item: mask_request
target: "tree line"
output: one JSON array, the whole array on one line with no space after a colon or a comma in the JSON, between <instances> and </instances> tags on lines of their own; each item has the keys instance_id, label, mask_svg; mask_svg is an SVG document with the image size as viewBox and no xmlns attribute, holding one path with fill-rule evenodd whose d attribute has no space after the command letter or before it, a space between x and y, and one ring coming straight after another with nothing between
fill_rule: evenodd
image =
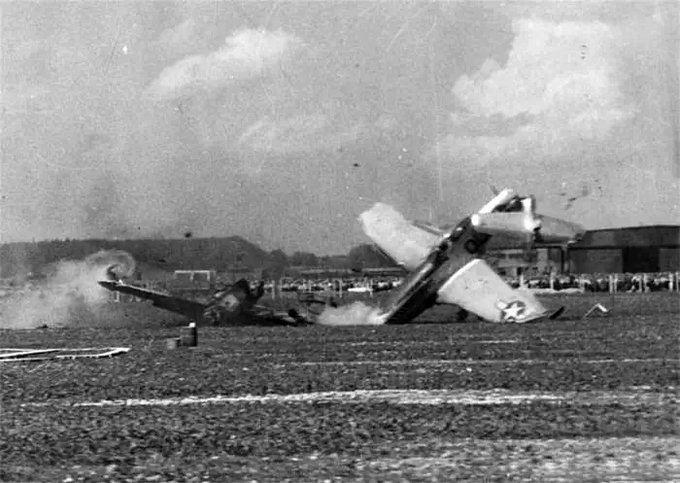
<instances>
[{"instance_id":1,"label":"tree line","mask_svg":"<svg viewBox=\"0 0 680 483\"><path fill-rule=\"evenodd\" d=\"M288 267L314 267L334 269L353 269L391 267L395 264L372 245L364 244L354 247L346 255L318 255L309 252L299 251L289 254L280 249L266 251L240 236L227 237L172 239L153 240L149 239L114 240L93 239L89 240L57 240L8 243L0 245L0 278L21 277L39 277L46 267L61 260L81 260L100 250L122 250L131 254L137 262L170 271L180 269L213 269L219 271L228 271L235 268L261 269L273 273L281 272Z\"/></svg>"}]
</instances>

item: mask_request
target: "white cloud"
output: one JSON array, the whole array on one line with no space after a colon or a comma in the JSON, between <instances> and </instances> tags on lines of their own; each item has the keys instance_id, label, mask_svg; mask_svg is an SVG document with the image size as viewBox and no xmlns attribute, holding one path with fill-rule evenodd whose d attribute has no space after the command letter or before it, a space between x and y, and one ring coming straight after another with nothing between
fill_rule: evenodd
<instances>
[{"instance_id":1,"label":"white cloud","mask_svg":"<svg viewBox=\"0 0 680 483\"><path fill-rule=\"evenodd\" d=\"M234 81L247 79L263 75L270 68L298 49L302 44L301 40L292 34L279 30L269 32L263 29L240 29L225 39L225 43L221 48L211 53L188 56L165 68L151 84L147 91L151 96L160 99L172 99L192 93L200 89L211 91L225 86Z\"/></svg>"},{"instance_id":2,"label":"white cloud","mask_svg":"<svg viewBox=\"0 0 680 483\"><path fill-rule=\"evenodd\" d=\"M605 138L615 127L623 123L633 115L633 109L627 104L621 91L621 73L616 61L617 35L616 30L603 22L553 22L534 18L513 21L515 37L506 65L502 67L493 60L487 60L477 73L460 77L452 89L460 109L451 116L453 130L439 145L459 158L489 161L515 156L523 157L560 155L578 140L597 140ZM470 132L470 126L476 126L475 132ZM486 132L479 132L481 127L486 126Z\"/></svg>"},{"instance_id":3,"label":"white cloud","mask_svg":"<svg viewBox=\"0 0 680 483\"><path fill-rule=\"evenodd\" d=\"M238 145L259 152L279 154L312 152L327 149L333 149L357 140L364 124L359 122L352 128L337 130L326 114L303 114L276 121L266 117L246 128L239 140Z\"/></svg>"}]
</instances>

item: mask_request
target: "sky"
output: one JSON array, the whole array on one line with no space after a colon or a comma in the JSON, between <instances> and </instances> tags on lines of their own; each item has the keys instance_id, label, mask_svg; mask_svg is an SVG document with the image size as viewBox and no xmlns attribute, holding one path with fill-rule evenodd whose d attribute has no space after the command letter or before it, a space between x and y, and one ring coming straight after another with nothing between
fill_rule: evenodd
<instances>
[{"instance_id":1,"label":"sky","mask_svg":"<svg viewBox=\"0 0 680 483\"><path fill-rule=\"evenodd\" d=\"M72 238L202 237L239 235L265 248L328 254L344 253L366 239L356 217L378 200L392 205L407 217L445 225L477 210L492 196L490 185L536 196L539 212L579 222L588 229L655 224L680 224L679 8L677 2L258 2L23 2L1 4L1 86L0 242Z\"/></svg>"}]
</instances>

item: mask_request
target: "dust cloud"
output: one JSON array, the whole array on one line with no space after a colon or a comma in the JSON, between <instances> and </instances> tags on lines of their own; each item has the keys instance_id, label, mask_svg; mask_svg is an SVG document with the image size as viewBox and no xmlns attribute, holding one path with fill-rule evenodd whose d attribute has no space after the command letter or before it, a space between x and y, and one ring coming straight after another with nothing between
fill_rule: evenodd
<instances>
[{"instance_id":1,"label":"dust cloud","mask_svg":"<svg viewBox=\"0 0 680 483\"><path fill-rule=\"evenodd\" d=\"M382 325L385 317L381 316L379 308L370 306L358 301L351 304L339 307L327 307L319 316L318 323L322 325L337 326L370 325Z\"/></svg>"},{"instance_id":2,"label":"dust cloud","mask_svg":"<svg viewBox=\"0 0 680 483\"><path fill-rule=\"evenodd\" d=\"M76 325L83 325L100 310L109 297L109 292L98 284L98 280L106 279L106 269L115 264L113 271L120 277L130 276L135 270L135 259L126 252L118 250L103 250L90 255L83 260L61 260L49 268L45 279L12 294L0 301L0 329L28 329L46 326L50 327Z\"/></svg>"}]
</instances>

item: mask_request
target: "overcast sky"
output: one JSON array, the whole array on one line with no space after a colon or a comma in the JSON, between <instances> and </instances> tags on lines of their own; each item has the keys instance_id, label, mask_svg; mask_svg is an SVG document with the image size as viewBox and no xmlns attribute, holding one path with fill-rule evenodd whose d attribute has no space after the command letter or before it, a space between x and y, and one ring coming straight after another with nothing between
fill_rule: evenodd
<instances>
[{"instance_id":1,"label":"overcast sky","mask_svg":"<svg viewBox=\"0 0 680 483\"><path fill-rule=\"evenodd\" d=\"M61 238L182 236L188 230L198 237L240 235L268 249L305 250L321 254L344 253L353 245L366 241L356 217L376 200L392 204L410 218L448 224L479 208L491 197L490 184L536 195L539 211L583 223L588 228L680 223L679 44L678 2L597 3L387 2L103 2L2 3L2 145L0 225L2 242Z\"/></svg>"}]
</instances>

